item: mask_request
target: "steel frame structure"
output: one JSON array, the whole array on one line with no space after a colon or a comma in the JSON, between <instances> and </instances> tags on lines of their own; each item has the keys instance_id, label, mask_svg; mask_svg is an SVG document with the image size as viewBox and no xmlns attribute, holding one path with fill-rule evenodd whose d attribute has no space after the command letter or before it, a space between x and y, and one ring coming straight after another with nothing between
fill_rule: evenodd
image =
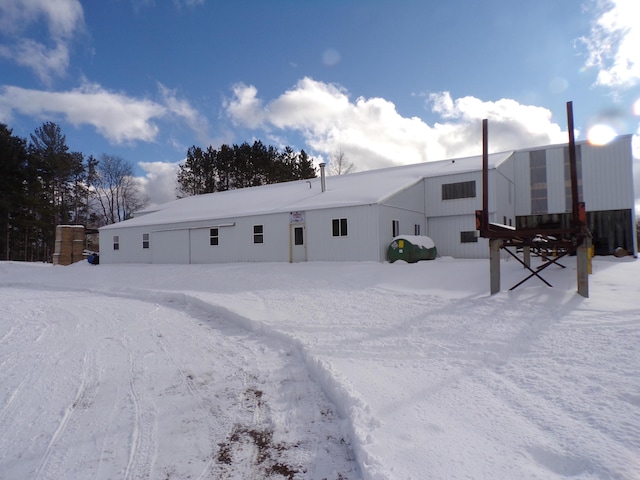
<instances>
[{"instance_id":1,"label":"steel frame structure","mask_svg":"<svg viewBox=\"0 0 640 480\"><path fill-rule=\"evenodd\" d=\"M586 212L584 202L579 202L576 160L576 150L574 130L572 102L567 102L567 109L569 140L569 155L572 202L572 217L570 227L549 229L539 228L518 229L505 225L489 222L488 198L488 122L485 118L482 123L483 152L482 189L483 195L482 199L483 209L476 211L476 227L481 237L489 240L491 294L499 293L500 289L500 250L504 250L519 261L531 274L509 289L513 290L535 276L551 288L552 285L541 276L540 272L553 264L566 268L557 262L560 258L575 254L577 259L577 293L584 297L589 297L588 280L588 256L587 249L590 243L591 236L586 226ZM530 267L530 253L531 249L541 254L546 261L535 270ZM508 248L522 248L526 252L524 261ZM543 255L544 251L554 251L558 255L550 260L549 255Z\"/></svg>"}]
</instances>

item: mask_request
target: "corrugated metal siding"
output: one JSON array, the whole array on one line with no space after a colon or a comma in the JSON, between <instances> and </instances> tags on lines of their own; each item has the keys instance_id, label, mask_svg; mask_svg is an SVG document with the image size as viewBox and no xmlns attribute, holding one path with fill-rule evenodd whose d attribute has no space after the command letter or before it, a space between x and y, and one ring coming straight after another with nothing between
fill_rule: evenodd
<instances>
[{"instance_id":1,"label":"corrugated metal siding","mask_svg":"<svg viewBox=\"0 0 640 480\"><path fill-rule=\"evenodd\" d=\"M189 263L190 254L189 249L189 230L173 230L169 231L161 231L153 232L151 238L152 243L151 247L152 255L152 262L158 264L185 264Z\"/></svg>"},{"instance_id":2,"label":"corrugated metal siding","mask_svg":"<svg viewBox=\"0 0 640 480\"><path fill-rule=\"evenodd\" d=\"M425 189L426 217L453 216L471 212L482 208L482 176L481 172L471 172L459 174L425 178ZM442 185L467 181L476 181L476 197L472 198L463 198L447 200L442 200ZM495 205L490 205L490 209L495 209ZM489 192L492 193L490 178L490 183ZM496 172L490 171L490 177Z\"/></svg>"},{"instance_id":3,"label":"corrugated metal siding","mask_svg":"<svg viewBox=\"0 0 640 480\"><path fill-rule=\"evenodd\" d=\"M529 151L524 152L515 152L513 156L515 191L515 215L518 216L531 215L531 193L530 186L531 180L529 164Z\"/></svg>"},{"instance_id":4,"label":"corrugated metal siding","mask_svg":"<svg viewBox=\"0 0 640 480\"><path fill-rule=\"evenodd\" d=\"M514 175L515 177L513 162L512 158L509 158L494 171L493 175L489 175L490 184L493 177L495 188L495 194L489 196L490 200L490 207L492 203L491 199L495 200L495 221L509 225L515 225L515 196Z\"/></svg>"},{"instance_id":5,"label":"corrugated metal siding","mask_svg":"<svg viewBox=\"0 0 640 480\"><path fill-rule=\"evenodd\" d=\"M488 257L489 248L487 239L479 238L477 243L462 243L460 240L460 232L465 231L471 231L475 230L475 214L432 218L429 219L427 235L434 240L439 256L449 256L457 258L484 258Z\"/></svg>"},{"instance_id":6,"label":"corrugated metal siding","mask_svg":"<svg viewBox=\"0 0 640 480\"><path fill-rule=\"evenodd\" d=\"M583 142L578 143L581 151L583 190L583 196L587 211L615 210L633 208L635 202L634 195L631 135L624 135L604 146L596 146ZM548 213L566 213L564 159L565 145L546 147ZM518 216L531 215L531 203L529 157L529 152L533 149L513 153L514 163L516 198L515 209Z\"/></svg>"},{"instance_id":7,"label":"corrugated metal siding","mask_svg":"<svg viewBox=\"0 0 640 480\"><path fill-rule=\"evenodd\" d=\"M210 246L210 228L191 229L191 263L217 263L240 262L289 261L289 212L277 214L245 217L237 219L224 219L213 221L211 225L222 225L234 223L233 226L218 226L218 246ZM254 243L254 236L253 229L254 225L263 225L263 243L259 244Z\"/></svg>"},{"instance_id":8,"label":"corrugated metal siding","mask_svg":"<svg viewBox=\"0 0 640 480\"><path fill-rule=\"evenodd\" d=\"M143 233L150 233L149 228L124 228L122 229L114 229L106 231L101 237L100 262L105 264L116 263L151 263L153 239L150 235L150 249L143 249ZM119 236L119 250L113 250L113 236Z\"/></svg>"},{"instance_id":9,"label":"corrugated metal siding","mask_svg":"<svg viewBox=\"0 0 640 480\"><path fill-rule=\"evenodd\" d=\"M381 261L378 236L378 205L346 207L308 211L306 215L307 236L308 242L307 255L308 261ZM332 237L332 222L333 218L347 218L348 224L348 236Z\"/></svg>"},{"instance_id":10,"label":"corrugated metal siding","mask_svg":"<svg viewBox=\"0 0 640 480\"><path fill-rule=\"evenodd\" d=\"M627 135L616 139L605 146L595 146L584 143L582 147L583 191L587 211L613 210L634 208L635 201L634 197L633 170L631 136Z\"/></svg>"}]
</instances>

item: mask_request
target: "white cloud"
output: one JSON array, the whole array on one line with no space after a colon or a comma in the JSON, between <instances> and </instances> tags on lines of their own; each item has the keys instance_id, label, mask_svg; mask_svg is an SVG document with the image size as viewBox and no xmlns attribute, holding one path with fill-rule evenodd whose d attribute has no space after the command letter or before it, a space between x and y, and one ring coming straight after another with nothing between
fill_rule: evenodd
<instances>
[{"instance_id":1,"label":"white cloud","mask_svg":"<svg viewBox=\"0 0 640 480\"><path fill-rule=\"evenodd\" d=\"M265 106L257 97L257 90L254 86L236 85L233 91L234 97L225 103L226 111L235 123L249 128L288 129L301 132L309 146L318 154L330 155L339 149L362 170L398 163L414 163L426 159L426 135L429 129L420 119L400 117L392 103L380 98L367 99L359 98L351 102L347 92L338 86L303 78L296 86Z\"/></svg>"},{"instance_id":2,"label":"white cloud","mask_svg":"<svg viewBox=\"0 0 640 480\"><path fill-rule=\"evenodd\" d=\"M45 84L50 84L52 77L64 75L69 64L69 45L76 33L84 28L84 15L82 6L79 0L3 0L0 4L0 30L9 43L0 45L0 55L22 65L32 69ZM46 42L41 39L36 39L29 36L30 28L43 19L47 23L49 38Z\"/></svg>"},{"instance_id":3,"label":"white cloud","mask_svg":"<svg viewBox=\"0 0 640 480\"><path fill-rule=\"evenodd\" d=\"M156 205L165 203L176 199L176 195L178 163L158 162L139 162L138 165L145 173L144 177L138 178L145 194L150 199L150 205Z\"/></svg>"},{"instance_id":4,"label":"white cloud","mask_svg":"<svg viewBox=\"0 0 640 480\"><path fill-rule=\"evenodd\" d=\"M552 122L552 112L542 107L521 104L511 99L502 99L494 102L482 100L468 96L454 100L448 91L429 95L429 102L432 106L432 110L448 122L434 124L432 140L438 143L447 158L464 155L475 155L481 153L481 119L488 119L489 143L491 151L500 151L533 146L567 142L567 133L557 124Z\"/></svg>"},{"instance_id":5,"label":"white cloud","mask_svg":"<svg viewBox=\"0 0 640 480\"><path fill-rule=\"evenodd\" d=\"M290 130L301 133L314 154L329 157L339 150L360 170L477 154L481 154L481 119L489 118L491 151L498 151L566 141L566 135L559 126L551 121L551 112L544 108L522 105L513 100L504 99L494 102L485 102L471 96L454 100L447 91L429 96L428 106L445 121L431 126L418 117L407 118L398 113L393 103L381 98L358 98L352 101L347 91L339 86L304 78L292 89L266 104L258 96L255 86L236 85L233 90L233 97L225 103L226 111L236 124L251 128Z\"/></svg>"},{"instance_id":6,"label":"white cloud","mask_svg":"<svg viewBox=\"0 0 640 480\"><path fill-rule=\"evenodd\" d=\"M172 117L184 120L197 134L206 135L207 124L196 111L184 100L178 99L172 91L160 85L161 103L148 99L131 97L121 93L111 92L96 84L86 83L79 88L64 92L53 92L27 89L13 86L0 87L0 121L8 123L14 113L32 116L49 120L53 117L61 117L66 121L76 126L91 125L102 135L110 141L117 144L139 141L151 142L155 140L159 131L157 121L163 118Z\"/></svg>"},{"instance_id":7,"label":"white cloud","mask_svg":"<svg viewBox=\"0 0 640 480\"><path fill-rule=\"evenodd\" d=\"M24 39L15 44L12 48L0 45L0 56L6 57L11 59L20 65L30 68L44 83L49 84L52 76L63 76L69 65L69 52L67 44L63 42L58 42L54 48L50 48L38 42L28 39Z\"/></svg>"},{"instance_id":8,"label":"white cloud","mask_svg":"<svg viewBox=\"0 0 640 480\"><path fill-rule=\"evenodd\" d=\"M596 68L599 72L597 77L596 84L611 87L631 87L637 85L640 81L640 16L640 2L636 0L597 0L595 4L597 17L592 24L590 36L581 38L588 50L587 68Z\"/></svg>"},{"instance_id":9,"label":"white cloud","mask_svg":"<svg viewBox=\"0 0 640 480\"><path fill-rule=\"evenodd\" d=\"M0 118L9 116L13 112L38 117L61 116L70 123L77 126L87 124L94 126L99 133L115 143L123 143L136 140L151 141L157 136L158 128L152 120L166 114L167 108L150 100L132 98L120 93L110 92L94 84L86 84L79 88L65 92L52 92L26 89L7 85L0 90Z\"/></svg>"},{"instance_id":10,"label":"white cloud","mask_svg":"<svg viewBox=\"0 0 640 480\"><path fill-rule=\"evenodd\" d=\"M238 84L233 87L233 99L224 101L223 105L231 118L236 124L241 124L250 128L257 128L261 126L265 117L261 101L256 98L257 94L257 89L253 86L247 86L243 84Z\"/></svg>"}]
</instances>

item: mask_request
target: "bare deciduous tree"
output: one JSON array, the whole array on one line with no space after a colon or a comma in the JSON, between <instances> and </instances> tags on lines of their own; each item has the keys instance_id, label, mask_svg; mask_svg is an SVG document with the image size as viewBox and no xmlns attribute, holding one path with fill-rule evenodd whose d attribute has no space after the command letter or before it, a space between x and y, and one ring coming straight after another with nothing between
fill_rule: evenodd
<instances>
[{"instance_id":1,"label":"bare deciduous tree","mask_svg":"<svg viewBox=\"0 0 640 480\"><path fill-rule=\"evenodd\" d=\"M328 175L345 175L351 173L355 170L354 164L348 160L347 160L343 151L339 150L332 155L329 161L328 170Z\"/></svg>"},{"instance_id":2,"label":"bare deciduous tree","mask_svg":"<svg viewBox=\"0 0 640 480\"><path fill-rule=\"evenodd\" d=\"M130 218L135 211L142 208L148 204L148 199L143 194L139 181L135 178L131 164L120 157L103 154L97 163L93 177L92 191L95 198L95 203L98 215L101 219L101 223L106 224L116 223Z\"/></svg>"}]
</instances>

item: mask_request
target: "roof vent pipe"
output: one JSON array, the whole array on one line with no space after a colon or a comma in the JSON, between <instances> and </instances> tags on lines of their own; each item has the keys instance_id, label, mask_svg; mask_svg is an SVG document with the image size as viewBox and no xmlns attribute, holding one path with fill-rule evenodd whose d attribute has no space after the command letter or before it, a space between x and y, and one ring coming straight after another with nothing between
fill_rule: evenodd
<instances>
[{"instance_id":1,"label":"roof vent pipe","mask_svg":"<svg viewBox=\"0 0 640 480\"><path fill-rule=\"evenodd\" d=\"M325 192L326 188L325 169L326 164L325 163L321 163L319 164L321 176L321 192Z\"/></svg>"}]
</instances>

